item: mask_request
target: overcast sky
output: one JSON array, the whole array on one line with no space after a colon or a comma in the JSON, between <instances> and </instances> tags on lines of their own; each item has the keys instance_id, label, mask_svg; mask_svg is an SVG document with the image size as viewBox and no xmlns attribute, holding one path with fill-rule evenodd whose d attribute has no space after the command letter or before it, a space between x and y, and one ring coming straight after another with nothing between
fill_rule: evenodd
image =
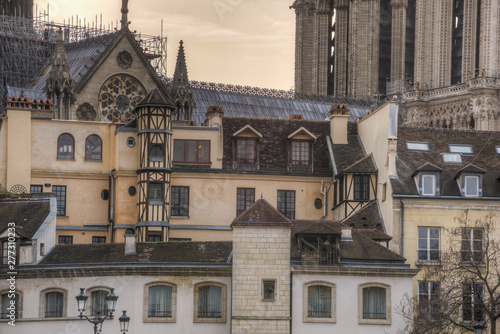
<instances>
[{"instance_id":1,"label":"overcast sky","mask_svg":"<svg viewBox=\"0 0 500 334\"><path fill-rule=\"evenodd\" d=\"M294 11L289 8L293 0L129 0L129 13L130 29L148 35L161 35L161 22L163 18L163 33L168 39L167 54L168 76L172 75L176 60L179 40L184 41L189 76L190 80L195 80L236 84L289 90L293 85L294 67L294 38L295 22ZM102 14L104 24L121 20L121 0L34 0L39 10L45 10L50 3L50 18L57 23L72 17L76 20L76 14L81 18L86 17L87 21L95 21L96 16Z\"/></svg>"}]
</instances>

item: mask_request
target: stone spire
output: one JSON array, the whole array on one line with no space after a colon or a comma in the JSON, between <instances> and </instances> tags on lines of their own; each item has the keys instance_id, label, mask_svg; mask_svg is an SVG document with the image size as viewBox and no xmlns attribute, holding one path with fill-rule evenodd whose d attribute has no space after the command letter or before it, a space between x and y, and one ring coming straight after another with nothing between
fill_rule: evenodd
<instances>
[{"instance_id":1,"label":"stone spire","mask_svg":"<svg viewBox=\"0 0 500 334\"><path fill-rule=\"evenodd\" d=\"M122 0L122 6L121 11L122 15L121 24L121 28L128 27L128 11L129 13L128 6L128 0Z\"/></svg>"},{"instance_id":2,"label":"stone spire","mask_svg":"<svg viewBox=\"0 0 500 334\"><path fill-rule=\"evenodd\" d=\"M74 81L71 79L68 65L67 56L64 43L62 29L59 28L57 40L54 55L51 61L51 70L45 86L45 91L49 99L54 99L55 108L54 109L55 114L53 118L60 119L70 119L70 112L76 100L74 91L75 85Z\"/></svg>"},{"instance_id":3,"label":"stone spire","mask_svg":"<svg viewBox=\"0 0 500 334\"><path fill-rule=\"evenodd\" d=\"M176 120L181 120L192 121L192 113L195 106L193 95L190 89L184 50L183 43L181 39L178 53L177 60L170 91L171 96L173 101L176 106L175 117Z\"/></svg>"}]
</instances>

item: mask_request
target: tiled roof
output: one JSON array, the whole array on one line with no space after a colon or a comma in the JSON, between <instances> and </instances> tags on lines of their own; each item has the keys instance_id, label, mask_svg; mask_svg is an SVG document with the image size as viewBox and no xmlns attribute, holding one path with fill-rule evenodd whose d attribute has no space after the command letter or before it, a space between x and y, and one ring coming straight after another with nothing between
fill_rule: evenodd
<instances>
[{"instance_id":1,"label":"tiled roof","mask_svg":"<svg viewBox=\"0 0 500 334\"><path fill-rule=\"evenodd\" d=\"M50 205L48 200L24 200L6 201L2 200L0 203L0 233L1 233L10 226L7 224L14 222L18 234L22 237L28 239L32 238L50 213Z\"/></svg>"},{"instance_id":2,"label":"tiled roof","mask_svg":"<svg viewBox=\"0 0 500 334\"><path fill-rule=\"evenodd\" d=\"M291 221L278 211L270 204L264 199L259 199L253 204L245 211L237 217L236 217L232 223L232 226L253 225L284 225L286 226L291 225Z\"/></svg>"},{"instance_id":3,"label":"tiled roof","mask_svg":"<svg viewBox=\"0 0 500 334\"><path fill-rule=\"evenodd\" d=\"M495 146L500 144L500 132L472 131L422 128L402 126L398 130L397 156L396 163L398 179L391 179L394 195L419 195L413 177L416 171L422 170L422 165L429 164L433 166L431 170L442 169L440 176L440 196L461 196L455 177L464 169L471 172L484 173L483 180L483 197L500 197L500 155L496 154ZM453 164L443 162L442 153L449 153L449 144L472 145L473 155L462 154L461 158L463 163ZM430 151L415 151L407 150L406 141L428 142Z\"/></svg>"},{"instance_id":4,"label":"tiled roof","mask_svg":"<svg viewBox=\"0 0 500 334\"><path fill-rule=\"evenodd\" d=\"M224 150L223 165L223 169L233 169L233 134L244 127L249 125L263 136L258 141L259 172L267 172L274 171L282 173L288 172L288 167L289 141L288 136L300 128L303 127L316 136L317 138L313 145L313 173L331 173L330 163L328 155L327 138L330 132L329 121L316 121L281 119L268 119L236 118L223 116L222 121L224 131L223 146ZM293 173L300 173L301 171L294 170ZM309 170L305 173L311 173Z\"/></svg>"},{"instance_id":5,"label":"tiled roof","mask_svg":"<svg viewBox=\"0 0 500 334\"><path fill-rule=\"evenodd\" d=\"M342 171L344 173L349 173L370 172L376 172L377 170L372 154L371 154L367 156L349 166Z\"/></svg>"},{"instance_id":6,"label":"tiled roof","mask_svg":"<svg viewBox=\"0 0 500 334\"><path fill-rule=\"evenodd\" d=\"M72 264L103 263L132 263L136 262L141 263L227 263L232 251L232 241L218 241L216 242L177 242L155 243L140 243L136 244L136 254L124 255L124 244L88 244L58 245L42 260L41 264Z\"/></svg>"},{"instance_id":7,"label":"tiled roof","mask_svg":"<svg viewBox=\"0 0 500 334\"><path fill-rule=\"evenodd\" d=\"M366 157L366 155L363 148L357 132L357 124L353 122L348 122L348 144L333 144L332 146L335 162L337 168L337 172L340 173L350 166Z\"/></svg>"},{"instance_id":8,"label":"tiled roof","mask_svg":"<svg viewBox=\"0 0 500 334\"><path fill-rule=\"evenodd\" d=\"M352 227L358 229L375 229L384 232L384 224L382 216L379 209L378 202L376 201L372 201L366 205L354 214L350 216L342 222L347 226Z\"/></svg>"}]
</instances>

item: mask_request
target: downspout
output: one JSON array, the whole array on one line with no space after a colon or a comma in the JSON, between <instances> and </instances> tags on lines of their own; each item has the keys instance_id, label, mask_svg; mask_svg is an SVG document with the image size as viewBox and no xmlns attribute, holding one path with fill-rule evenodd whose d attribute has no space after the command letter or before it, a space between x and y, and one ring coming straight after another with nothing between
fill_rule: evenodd
<instances>
[{"instance_id":1,"label":"downspout","mask_svg":"<svg viewBox=\"0 0 500 334\"><path fill-rule=\"evenodd\" d=\"M401 213L401 256L404 257L404 207L405 209L404 204L401 198L400 197Z\"/></svg>"},{"instance_id":2,"label":"downspout","mask_svg":"<svg viewBox=\"0 0 500 334\"><path fill-rule=\"evenodd\" d=\"M110 242L113 243L114 241L114 208L113 204L114 200L114 177L112 174L117 170L114 168L110 170L109 175L109 187L110 191L108 206L108 221L110 225Z\"/></svg>"},{"instance_id":3,"label":"downspout","mask_svg":"<svg viewBox=\"0 0 500 334\"><path fill-rule=\"evenodd\" d=\"M326 136L327 145L331 164L333 171L332 179L328 186L326 191L325 202L325 213L323 217L319 220L323 220L327 217L328 213L328 194L329 190L333 184L334 182L335 177L338 173L336 164L333 152L332 141L331 143L331 138L330 136Z\"/></svg>"},{"instance_id":4,"label":"downspout","mask_svg":"<svg viewBox=\"0 0 500 334\"><path fill-rule=\"evenodd\" d=\"M292 328L292 319L293 309L292 305L293 305L292 301L293 297L293 274L291 270L290 273L290 334L292 334L293 333Z\"/></svg>"},{"instance_id":5,"label":"downspout","mask_svg":"<svg viewBox=\"0 0 500 334\"><path fill-rule=\"evenodd\" d=\"M328 214L328 194L331 187L333 183L333 178L332 176L332 180L328 185L326 190L325 199L324 208L325 206L324 212L324 216L323 216L319 219L324 221Z\"/></svg>"}]
</instances>

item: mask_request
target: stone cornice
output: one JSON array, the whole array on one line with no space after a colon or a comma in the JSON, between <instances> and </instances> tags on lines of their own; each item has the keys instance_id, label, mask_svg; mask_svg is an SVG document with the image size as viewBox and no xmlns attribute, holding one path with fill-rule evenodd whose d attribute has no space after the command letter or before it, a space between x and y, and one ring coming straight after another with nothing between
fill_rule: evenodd
<instances>
[{"instance_id":1,"label":"stone cornice","mask_svg":"<svg viewBox=\"0 0 500 334\"><path fill-rule=\"evenodd\" d=\"M316 275L320 274L346 276L366 276L389 277L414 277L419 271L419 269L412 269L409 267L400 267L402 268L382 266L376 267L375 265L372 267L353 267L331 266L302 266L296 265L291 267L291 272L294 274L307 275Z\"/></svg>"}]
</instances>

